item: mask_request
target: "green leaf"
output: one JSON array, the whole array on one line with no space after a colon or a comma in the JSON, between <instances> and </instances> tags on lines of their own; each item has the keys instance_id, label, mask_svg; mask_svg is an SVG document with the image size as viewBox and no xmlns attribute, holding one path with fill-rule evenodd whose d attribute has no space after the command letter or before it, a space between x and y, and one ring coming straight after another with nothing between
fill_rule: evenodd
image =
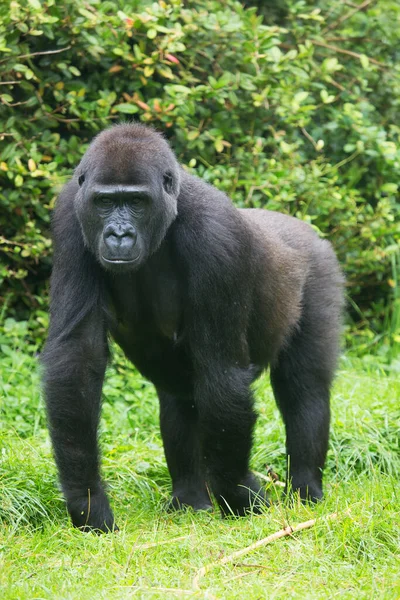
<instances>
[{"instance_id":1,"label":"green leaf","mask_svg":"<svg viewBox=\"0 0 400 600\"><path fill-rule=\"evenodd\" d=\"M157 30L153 28L152 28L147 31L147 37L152 40L153 39L155 39L157 35Z\"/></svg>"},{"instance_id":2,"label":"green leaf","mask_svg":"<svg viewBox=\"0 0 400 600\"><path fill-rule=\"evenodd\" d=\"M280 61L282 57L282 53L279 47L278 46L274 46L269 49L268 49L266 54L271 60L275 62L279 62Z\"/></svg>"},{"instance_id":3,"label":"green leaf","mask_svg":"<svg viewBox=\"0 0 400 600\"><path fill-rule=\"evenodd\" d=\"M370 62L368 56L364 55L366 54L361 54L360 57L360 62L363 68L367 70L369 67Z\"/></svg>"},{"instance_id":4,"label":"green leaf","mask_svg":"<svg viewBox=\"0 0 400 600\"><path fill-rule=\"evenodd\" d=\"M136 58L138 61L142 61L143 59L143 55L137 43L133 47L134 54Z\"/></svg>"},{"instance_id":5,"label":"green leaf","mask_svg":"<svg viewBox=\"0 0 400 600\"><path fill-rule=\"evenodd\" d=\"M81 75L81 71L80 73L79 69L72 65L71 65L68 67L70 72L74 75L78 77Z\"/></svg>"},{"instance_id":6,"label":"green leaf","mask_svg":"<svg viewBox=\"0 0 400 600\"><path fill-rule=\"evenodd\" d=\"M329 57L324 60L321 66L322 70L323 70L328 73L332 73L343 68L343 66L341 65L336 57Z\"/></svg>"},{"instance_id":7,"label":"green leaf","mask_svg":"<svg viewBox=\"0 0 400 600\"><path fill-rule=\"evenodd\" d=\"M309 93L305 91L301 91L297 93L296 93L294 97L295 102L299 104L305 100L308 97Z\"/></svg>"},{"instance_id":8,"label":"green leaf","mask_svg":"<svg viewBox=\"0 0 400 600\"><path fill-rule=\"evenodd\" d=\"M191 89L188 87L183 85L177 84L176 85L172 85L170 86L173 90L175 92L186 94L187 94L191 93Z\"/></svg>"},{"instance_id":9,"label":"green leaf","mask_svg":"<svg viewBox=\"0 0 400 600\"><path fill-rule=\"evenodd\" d=\"M328 104L333 102L335 100L335 96L333 95L328 94L327 90L323 89L322 89L320 93L321 98L324 104Z\"/></svg>"},{"instance_id":10,"label":"green leaf","mask_svg":"<svg viewBox=\"0 0 400 600\"><path fill-rule=\"evenodd\" d=\"M386 182L388 183L384 183L381 187L381 191L385 193L387 193L394 194L398 192L398 184L394 183Z\"/></svg>"},{"instance_id":11,"label":"green leaf","mask_svg":"<svg viewBox=\"0 0 400 600\"><path fill-rule=\"evenodd\" d=\"M114 111L120 112L126 114L132 114L137 113L139 109L135 104L125 103L120 103L122 104L115 105L113 108Z\"/></svg>"},{"instance_id":12,"label":"green leaf","mask_svg":"<svg viewBox=\"0 0 400 600\"><path fill-rule=\"evenodd\" d=\"M199 137L200 133L198 130L192 130L194 131L190 131L187 135L187 139L191 141L197 139L195 138Z\"/></svg>"}]
</instances>

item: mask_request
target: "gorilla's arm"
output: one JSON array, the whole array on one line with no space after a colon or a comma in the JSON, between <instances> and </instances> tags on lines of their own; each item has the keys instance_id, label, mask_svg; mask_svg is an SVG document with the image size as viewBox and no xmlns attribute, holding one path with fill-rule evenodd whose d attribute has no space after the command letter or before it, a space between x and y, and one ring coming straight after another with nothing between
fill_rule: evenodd
<instances>
[{"instance_id":1,"label":"gorilla's arm","mask_svg":"<svg viewBox=\"0 0 400 600\"><path fill-rule=\"evenodd\" d=\"M53 220L53 231L55 247L52 279L51 324L49 335L43 355L44 372L44 387L50 430L61 483L72 519L76 526L113 529L113 517L101 481L99 471L99 455L97 443L97 431L100 409L101 392L108 353L105 326L100 303L100 284L95 263L84 247L80 230L72 206L74 186L73 182L65 188L58 201Z\"/></svg>"}]
</instances>

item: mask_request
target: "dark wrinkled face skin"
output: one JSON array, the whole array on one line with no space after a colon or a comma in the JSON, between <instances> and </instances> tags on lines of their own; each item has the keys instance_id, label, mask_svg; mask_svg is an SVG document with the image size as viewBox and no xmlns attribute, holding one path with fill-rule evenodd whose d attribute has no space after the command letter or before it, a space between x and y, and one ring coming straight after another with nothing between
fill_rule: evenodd
<instances>
[{"instance_id":1,"label":"dark wrinkled face skin","mask_svg":"<svg viewBox=\"0 0 400 600\"><path fill-rule=\"evenodd\" d=\"M86 245L95 256L105 270L117 272L136 271L159 246L167 231L177 214L177 198L179 191L179 169L177 161L166 143L162 139L163 152L156 154L151 151L155 141L151 135L139 140L124 136L124 126L104 132L98 137L89 148L77 170L79 188L74 205ZM157 135L156 145L160 146L160 139Z\"/></svg>"},{"instance_id":2,"label":"dark wrinkled face skin","mask_svg":"<svg viewBox=\"0 0 400 600\"><path fill-rule=\"evenodd\" d=\"M93 185L84 201L91 207L90 224L96 222L95 239L89 244L104 268L111 270L126 270L137 267L141 264L141 260L150 253L146 238L147 225L150 220L152 209L154 213L153 200L150 187L140 186Z\"/></svg>"}]
</instances>

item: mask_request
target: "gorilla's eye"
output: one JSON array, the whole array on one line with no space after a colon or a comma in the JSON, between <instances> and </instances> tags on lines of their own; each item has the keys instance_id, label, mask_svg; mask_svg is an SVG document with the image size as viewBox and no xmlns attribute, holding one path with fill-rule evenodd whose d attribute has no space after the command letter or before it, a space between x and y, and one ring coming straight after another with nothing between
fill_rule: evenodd
<instances>
[{"instance_id":1,"label":"gorilla's eye","mask_svg":"<svg viewBox=\"0 0 400 600\"><path fill-rule=\"evenodd\" d=\"M111 208L114 204L114 203L113 199L107 196L97 196L95 200L96 205L101 208Z\"/></svg>"},{"instance_id":2,"label":"gorilla's eye","mask_svg":"<svg viewBox=\"0 0 400 600\"><path fill-rule=\"evenodd\" d=\"M173 189L173 177L171 172L169 171L168 171L164 174L163 179L163 186L166 192L170 194L172 193Z\"/></svg>"},{"instance_id":3,"label":"gorilla's eye","mask_svg":"<svg viewBox=\"0 0 400 600\"><path fill-rule=\"evenodd\" d=\"M78 179L78 183L80 187L81 187L85 180L85 174L81 174Z\"/></svg>"}]
</instances>

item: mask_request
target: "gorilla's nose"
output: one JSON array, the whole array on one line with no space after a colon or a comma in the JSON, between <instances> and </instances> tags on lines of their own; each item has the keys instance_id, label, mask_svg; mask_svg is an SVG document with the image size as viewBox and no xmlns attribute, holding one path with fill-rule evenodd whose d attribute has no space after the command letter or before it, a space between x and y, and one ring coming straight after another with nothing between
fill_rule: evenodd
<instances>
[{"instance_id":1,"label":"gorilla's nose","mask_svg":"<svg viewBox=\"0 0 400 600\"><path fill-rule=\"evenodd\" d=\"M121 245L126 241L130 246L136 242L137 234L135 228L130 224L125 225L121 224L113 225L109 224L104 231L104 239L107 245L119 247Z\"/></svg>"},{"instance_id":2,"label":"gorilla's nose","mask_svg":"<svg viewBox=\"0 0 400 600\"><path fill-rule=\"evenodd\" d=\"M103 236L104 242L109 251L114 255L120 256L120 258L124 258L124 255L129 253L136 244L137 237L137 233L134 227L130 224L108 224L105 229Z\"/></svg>"}]
</instances>

